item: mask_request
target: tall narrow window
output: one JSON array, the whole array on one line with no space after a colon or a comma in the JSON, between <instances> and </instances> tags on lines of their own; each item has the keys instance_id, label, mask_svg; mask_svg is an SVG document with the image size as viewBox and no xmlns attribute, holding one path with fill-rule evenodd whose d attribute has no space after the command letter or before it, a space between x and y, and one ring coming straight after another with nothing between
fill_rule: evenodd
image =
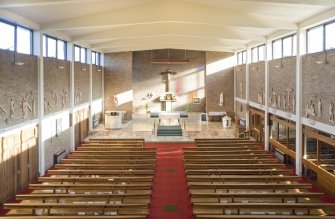
<instances>
[{"instance_id":1,"label":"tall narrow window","mask_svg":"<svg viewBox=\"0 0 335 219\"><path fill-rule=\"evenodd\" d=\"M264 57L264 51L265 45L262 45L258 47L258 56L259 60L257 61L264 61L265 60Z\"/></svg>"},{"instance_id":2,"label":"tall narrow window","mask_svg":"<svg viewBox=\"0 0 335 219\"><path fill-rule=\"evenodd\" d=\"M80 60L80 47L76 46L75 47L75 60L73 60L79 62Z\"/></svg>"},{"instance_id":3,"label":"tall narrow window","mask_svg":"<svg viewBox=\"0 0 335 219\"><path fill-rule=\"evenodd\" d=\"M1 35L0 44L0 49L8 50L26 54L31 54L32 52L32 30L19 26L18 25L0 21L0 37Z\"/></svg>"},{"instance_id":4,"label":"tall narrow window","mask_svg":"<svg viewBox=\"0 0 335 219\"><path fill-rule=\"evenodd\" d=\"M247 53L248 52L244 51L242 53L242 63L245 64L247 63Z\"/></svg>"},{"instance_id":5,"label":"tall narrow window","mask_svg":"<svg viewBox=\"0 0 335 219\"><path fill-rule=\"evenodd\" d=\"M0 23L0 34L1 32L0 48L2 49L14 51L15 47L15 26L11 25L1 22Z\"/></svg>"},{"instance_id":6,"label":"tall narrow window","mask_svg":"<svg viewBox=\"0 0 335 219\"><path fill-rule=\"evenodd\" d=\"M66 44L65 42L61 40L57 40L57 58L60 59L65 60L66 56L65 58L66 50Z\"/></svg>"},{"instance_id":7,"label":"tall narrow window","mask_svg":"<svg viewBox=\"0 0 335 219\"><path fill-rule=\"evenodd\" d=\"M283 57L285 57L292 56L293 54L293 37L291 36L284 38L282 44L283 42Z\"/></svg>"},{"instance_id":8,"label":"tall narrow window","mask_svg":"<svg viewBox=\"0 0 335 219\"><path fill-rule=\"evenodd\" d=\"M31 54L32 50L32 43L31 45L32 39L32 34L31 30L21 27L18 26L17 29L17 52L27 54Z\"/></svg>"},{"instance_id":9,"label":"tall narrow window","mask_svg":"<svg viewBox=\"0 0 335 219\"><path fill-rule=\"evenodd\" d=\"M254 62L258 62L258 47L254 47L254 49L253 47L251 51L252 51L251 61L254 63Z\"/></svg>"},{"instance_id":10,"label":"tall narrow window","mask_svg":"<svg viewBox=\"0 0 335 219\"><path fill-rule=\"evenodd\" d=\"M308 53L313 53L323 51L324 40L323 31L323 26L318 26L308 30L307 35L307 42L308 40L307 49Z\"/></svg>"},{"instance_id":11,"label":"tall narrow window","mask_svg":"<svg viewBox=\"0 0 335 219\"><path fill-rule=\"evenodd\" d=\"M93 51L92 52L92 64L96 64L96 55L97 53Z\"/></svg>"},{"instance_id":12,"label":"tall narrow window","mask_svg":"<svg viewBox=\"0 0 335 219\"><path fill-rule=\"evenodd\" d=\"M328 50L335 49L335 23L330 23L325 26L325 39L326 37L325 49Z\"/></svg>"},{"instance_id":13,"label":"tall narrow window","mask_svg":"<svg viewBox=\"0 0 335 219\"><path fill-rule=\"evenodd\" d=\"M57 50L56 47L56 40L52 38L47 38L47 48L46 46L47 52L47 57L57 58L55 57L57 57L56 54L57 54L56 51Z\"/></svg>"},{"instance_id":14,"label":"tall narrow window","mask_svg":"<svg viewBox=\"0 0 335 219\"><path fill-rule=\"evenodd\" d=\"M80 60L82 63L86 63L86 48L81 47L80 54Z\"/></svg>"},{"instance_id":15,"label":"tall narrow window","mask_svg":"<svg viewBox=\"0 0 335 219\"><path fill-rule=\"evenodd\" d=\"M273 46L273 59L283 58L282 57L282 39L278 39L278 40L273 41L272 48Z\"/></svg>"}]
</instances>

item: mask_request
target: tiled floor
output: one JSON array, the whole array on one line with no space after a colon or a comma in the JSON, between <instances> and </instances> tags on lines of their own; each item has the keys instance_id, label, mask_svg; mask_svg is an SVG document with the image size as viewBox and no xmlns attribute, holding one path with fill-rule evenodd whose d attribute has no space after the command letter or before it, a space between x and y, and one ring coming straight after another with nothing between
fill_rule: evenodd
<instances>
[{"instance_id":1,"label":"tiled floor","mask_svg":"<svg viewBox=\"0 0 335 219\"><path fill-rule=\"evenodd\" d=\"M199 113L189 113L189 117L185 119L182 119L183 136L157 136L155 128L158 122L158 119L151 118L150 119L148 115L138 114L133 115L133 119L123 124L122 129L116 130L109 130L105 129L104 124L100 124L97 128L93 130L90 137L100 138L144 138L148 142L166 141L167 142L187 142L192 141L196 138L234 138L234 133L235 123L229 128L224 129L221 122L201 122Z\"/></svg>"}]
</instances>

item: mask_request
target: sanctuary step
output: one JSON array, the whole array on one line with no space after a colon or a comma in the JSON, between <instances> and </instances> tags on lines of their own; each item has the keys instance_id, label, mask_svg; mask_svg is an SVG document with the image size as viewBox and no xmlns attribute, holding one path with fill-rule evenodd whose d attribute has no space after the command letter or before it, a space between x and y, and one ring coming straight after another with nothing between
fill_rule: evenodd
<instances>
[{"instance_id":1,"label":"sanctuary step","mask_svg":"<svg viewBox=\"0 0 335 219\"><path fill-rule=\"evenodd\" d=\"M178 126L158 126L157 131L157 136L183 136L183 134L181 126L180 125Z\"/></svg>"}]
</instances>

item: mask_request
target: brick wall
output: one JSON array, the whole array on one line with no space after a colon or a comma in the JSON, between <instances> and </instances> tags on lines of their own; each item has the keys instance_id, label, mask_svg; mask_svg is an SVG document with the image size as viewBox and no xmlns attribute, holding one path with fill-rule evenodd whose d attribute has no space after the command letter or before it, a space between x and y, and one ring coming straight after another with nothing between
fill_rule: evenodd
<instances>
[{"instance_id":1,"label":"brick wall","mask_svg":"<svg viewBox=\"0 0 335 219\"><path fill-rule=\"evenodd\" d=\"M45 104L44 102L45 115L67 109L70 107L70 61L64 61L58 60L58 66L64 66L63 70L57 67L57 60L53 58L44 58L44 86Z\"/></svg>"},{"instance_id":2,"label":"brick wall","mask_svg":"<svg viewBox=\"0 0 335 219\"><path fill-rule=\"evenodd\" d=\"M249 99L252 103L253 102L265 105L264 100L265 102L265 64L264 62L260 62L258 63L253 63L249 65ZM258 98L259 96L259 95L263 98ZM257 100L259 99L262 100L262 101Z\"/></svg>"},{"instance_id":3,"label":"brick wall","mask_svg":"<svg viewBox=\"0 0 335 219\"><path fill-rule=\"evenodd\" d=\"M327 54L329 63L318 64L315 62L325 59L325 53L318 53L305 55L302 60L303 72L303 81L302 86L303 100L302 98L303 114L306 118L305 110L307 103L310 107L314 103L315 116L311 115L307 117L327 124L334 125L334 122L329 121L329 105L331 102L335 103L335 88L334 84L335 80L335 70L334 66L335 60L335 52L333 51ZM318 114L318 105L320 99L321 101L321 113ZM335 113L335 110L332 112Z\"/></svg>"},{"instance_id":4,"label":"brick wall","mask_svg":"<svg viewBox=\"0 0 335 219\"><path fill-rule=\"evenodd\" d=\"M222 68L225 66L223 62L233 55L232 53L212 52L206 52L206 112L215 111L225 111L229 116L233 117L234 113L234 71L233 67ZM223 94L223 106L219 105L221 91Z\"/></svg>"},{"instance_id":5,"label":"brick wall","mask_svg":"<svg viewBox=\"0 0 335 219\"><path fill-rule=\"evenodd\" d=\"M235 67L236 77L236 82L235 86L236 92L236 97L243 99L246 99L246 66L247 65L243 64Z\"/></svg>"},{"instance_id":6,"label":"brick wall","mask_svg":"<svg viewBox=\"0 0 335 219\"><path fill-rule=\"evenodd\" d=\"M0 129L15 125L38 117L38 82L37 57L32 55L16 54L16 61L25 63L21 66L14 65L12 64L14 56L12 51L0 50L0 122Z\"/></svg>"},{"instance_id":7,"label":"brick wall","mask_svg":"<svg viewBox=\"0 0 335 219\"><path fill-rule=\"evenodd\" d=\"M87 64L83 64L76 62L74 64L74 101L75 105L79 105L83 103L87 103L89 100L89 67ZM87 70L82 70L85 69Z\"/></svg>"},{"instance_id":8,"label":"brick wall","mask_svg":"<svg viewBox=\"0 0 335 219\"><path fill-rule=\"evenodd\" d=\"M125 117L128 119L132 118L133 104L133 99L132 92L133 88L132 75L132 62L133 56L131 52L122 52L118 53L108 53L104 55L104 62L105 66L104 77L104 92L105 100L104 111L113 110L127 111ZM118 95L118 106L115 105L114 99L114 95Z\"/></svg>"}]
</instances>

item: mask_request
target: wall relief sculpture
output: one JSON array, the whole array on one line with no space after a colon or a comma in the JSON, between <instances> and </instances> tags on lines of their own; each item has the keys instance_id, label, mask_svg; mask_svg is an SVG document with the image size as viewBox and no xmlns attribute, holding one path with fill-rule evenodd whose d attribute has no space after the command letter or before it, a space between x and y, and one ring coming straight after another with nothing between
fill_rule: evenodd
<instances>
[{"instance_id":1,"label":"wall relief sculpture","mask_svg":"<svg viewBox=\"0 0 335 219\"><path fill-rule=\"evenodd\" d=\"M329 115L329 122L334 123L335 122L334 115L334 102L330 102L328 107Z\"/></svg>"},{"instance_id":2,"label":"wall relief sculpture","mask_svg":"<svg viewBox=\"0 0 335 219\"><path fill-rule=\"evenodd\" d=\"M240 85L240 98L243 98L243 83L241 80Z\"/></svg>"},{"instance_id":3,"label":"wall relief sculpture","mask_svg":"<svg viewBox=\"0 0 335 219\"><path fill-rule=\"evenodd\" d=\"M320 118L322 115L322 103L321 98L319 98L318 103L318 107L317 116Z\"/></svg>"},{"instance_id":4,"label":"wall relief sculpture","mask_svg":"<svg viewBox=\"0 0 335 219\"><path fill-rule=\"evenodd\" d=\"M64 89L63 88L62 101L62 108L64 109L67 104L68 104L69 100L69 98L66 90Z\"/></svg>"},{"instance_id":5,"label":"wall relief sculpture","mask_svg":"<svg viewBox=\"0 0 335 219\"><path fill-rule=\"evenodd\" d=\"M22 118L24 119L28 117L28 111L32 112L32 107L29 105L28 100L29 97L32 96L32 91L30 91L30 92L26 94L24 98L23 98L21 102L22 102Z\"/></svg>"},{"instance_id":6,"label":"wall relief sculpture","mask_svg":"<svg viewBox=\"0 0 335 219\"><path fill-rule=\"evenodd\" d=\"M82 95L82 90L81 92L80 88L77 88L76 92L75 93L75 102L76 104L80 103Z\"/></svg>"}]
</instances>

